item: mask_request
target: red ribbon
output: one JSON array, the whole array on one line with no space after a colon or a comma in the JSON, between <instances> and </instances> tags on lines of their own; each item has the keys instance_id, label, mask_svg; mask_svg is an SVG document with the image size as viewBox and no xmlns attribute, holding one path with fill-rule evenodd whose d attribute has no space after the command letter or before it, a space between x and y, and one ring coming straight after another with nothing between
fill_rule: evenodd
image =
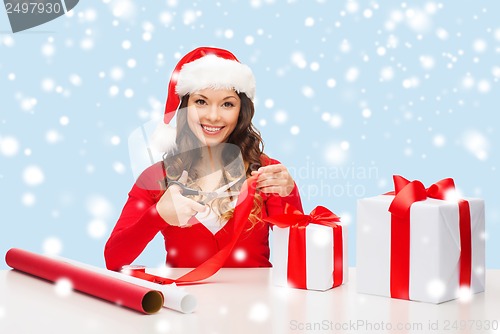
<instances>
[{"instance_id":1,"label":"red ribbon","mask_svg":"<svg viewBox=\"0 0 500 334\"><path fill-rule=\"evenodd\" d=\"M391 298L409 299L410 252L410 208L413 203L430 198L444 200L447 192L456 190L453 179L449 178L444 179L437 182L426 189L420 181L416 180L411 182L403 177L398 175L393 175L395 191L386 194L395 196L389 208L391 215L391 241L390 281ZM459 200L458 204L459 212L459 219L460 241L461 250L460 257L460 276L459 280L460 286L470 286L471 276L472 247L471 242L470 210L469 203L465 200Z\"/></svg>"},{"instance_id":2,"label":"red ribbon","mask_svg":"<svg viewBox=\"0 0 500 334\"><path fill-rule=\"evenodd\" d=\"M200 281L210 277L220 270L231 253L241 234L253 206L253 201L256 189L256 177L251 177L243 184L233 216L230 220L234 220L234 232L230 242L210 258L200 265L177 279L171 279L146 273L141 270L133 270L126 273L132 276L160 284L170 284L175 283L180 285L184 284L188 284Z\"/></svg>"},{"instance_id":3,"label":"red ribbon","mask_svg":"<svg viewBox=\"0 0 500 334\"><path fill-rule=\"evenodd\" d=\"M336 223L340 223L340 218L328 209L322 206L317 206L308 216L291 205L287 203L283 214L277 215L263 219L267 222L281 228L285 228L290 227L289 233L288 254L287 281L290 285L296 288L302 288L307 289L306 250L306 227L310 224L314 224L332 227L333 232L334 246L333 252L334 256L333 287L341 286L343 279L343 249L342 226Z\"/></svg>"}]
</instances>

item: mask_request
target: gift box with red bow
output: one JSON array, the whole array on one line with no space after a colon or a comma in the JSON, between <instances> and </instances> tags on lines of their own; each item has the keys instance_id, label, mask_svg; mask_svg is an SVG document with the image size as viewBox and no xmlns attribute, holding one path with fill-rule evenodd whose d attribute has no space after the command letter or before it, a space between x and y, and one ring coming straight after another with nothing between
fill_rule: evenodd
<instances>
[{"instance_id":1,"label":"gift box with red bow","mask_svg":"<svg viewBox=\"0 0 500 334\"><path fill-rule=\"evenodd\" d=\"M347 248L347 229L340 225L340 218L324 207L318 205L308 216L290 205L286 205L284 214L266 218L266 221L273 225L272 256L272 280L274 285L313 290L327 290L340 285L346 282L348 273Z\"/></svg>"},{"instance_id":2,"label":"gift box with red bow","mask_svg":"<svg viewBox=\"0 0 500 334\"><path fill-rule=\"evenodd\" d=\"M400 176L394 176L395 191L383 195L357 200L357 292L432 303L439 303L484 291L485 281L485 228L484 201L480 199L464 199L458 198L453 179L444 179L427 188L419 181L409 181Z\"/></svg>"}]
</instances>

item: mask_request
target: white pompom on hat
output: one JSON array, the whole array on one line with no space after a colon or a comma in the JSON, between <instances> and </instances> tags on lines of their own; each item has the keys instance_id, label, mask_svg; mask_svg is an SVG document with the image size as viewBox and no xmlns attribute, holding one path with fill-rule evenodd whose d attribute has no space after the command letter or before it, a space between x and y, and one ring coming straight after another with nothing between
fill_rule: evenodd
<instances>
[{"instance_id":1,"label":"white pompom on hat","mask_svg":"<svg viewBox=\"0 0 500 334\"><path fill-rule=\"evenodd\" d=\"M251 70L247 65L241 64L235 56L229 51L222 49L210 47L199 47L185 55L178 63L173 72L169 83L163 123L158 126L151 137L152 147L159 152L168 152L176 148L176 129L169 124L178 109L182 97L186 95L206 88L219 89L233 89L238 93L245 93L252 101L255 96L255 79Z\"/></svg>"}]
</instances>

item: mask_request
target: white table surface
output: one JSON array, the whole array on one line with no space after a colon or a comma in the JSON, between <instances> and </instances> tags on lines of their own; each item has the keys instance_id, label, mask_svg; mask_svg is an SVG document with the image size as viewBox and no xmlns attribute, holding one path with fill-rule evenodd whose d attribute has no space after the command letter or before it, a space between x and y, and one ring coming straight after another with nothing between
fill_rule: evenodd
<instances>
[{"instance_id":1,"label":"white table surface","mask_svg":"<svg viewBox=\"0 0 500 334\"><path fill-rule=\"evenodd\" d=\"M198 298L198 308L193 314L183 314L164 308L154 315L145 315L78 292L74 292L63 298L56 294L53 284L16 271L6 270L0 271L0 333L168 333L361 333L500 333L500 329L488 330L484 328L499 326L500 318L500 270L487 270L486 292L474 295L470 301L456 300L437 305L399 300L356 293L356 269L350 268L348 284L325 292L310 291L276 287L270 284L271 269L223 269L204 283L185 287ZM173 268L171 277L178 277L187 270ZM413 326L413 330L397 330L398 326Z\"/></svg>"}]
</instances>

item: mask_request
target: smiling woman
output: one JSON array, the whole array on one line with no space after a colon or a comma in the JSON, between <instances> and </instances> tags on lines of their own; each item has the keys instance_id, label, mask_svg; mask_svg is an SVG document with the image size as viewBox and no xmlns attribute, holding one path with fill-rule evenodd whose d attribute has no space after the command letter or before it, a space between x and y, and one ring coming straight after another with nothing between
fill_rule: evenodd
<instances>
[{"instance_id":1,"label":"smiling woman","mask_svg":"<svg viewBox=\"0 0 500 334\"><path fill-rule=\"evenodd\" d=\"M190 128L200 141L208 146L213 146L225 142L236 127L240 110L241 99L234 90L226 89L219 90L205 89L195 93L188 97L187 118L187 122Z\"/></svg>"},{"instance_id":2,"label":"smiling woman","mask_svg":"<svg viewBox=\"0 0 500 334\"><path fill-rule=\"evenodd\" d=\"M262 137L252 123L254 113L255 79L249 67L240 63L234 55L226 50L204 47L193 50L182 58L175 68L170 81L163 125L159 127L155 136L158 150L164 151L163 160L146 169L138 179L129 194L129 198L115 227L105 247L106 264L109 269L118 270L124 265L130 265L159 231L163 234L167 253L166 261L168 265L176 267L195 267L212 257L229 244L233 244L236 224L244 224L244 233L240 236L224 264L227 267L271 267L269 260L269 225L263 219L270 215L283 213L286 202L302 210L299 193L294 181L284 166L264 154ZM258 190L254 197L245 197L241 191L245 179L253 177ZM234 222L239 205L252 206L244 221ZM168 124L175 115L177 126L176 130ZM217 194L200 198L199 194Z\"/></svg>"}]
</instances>

